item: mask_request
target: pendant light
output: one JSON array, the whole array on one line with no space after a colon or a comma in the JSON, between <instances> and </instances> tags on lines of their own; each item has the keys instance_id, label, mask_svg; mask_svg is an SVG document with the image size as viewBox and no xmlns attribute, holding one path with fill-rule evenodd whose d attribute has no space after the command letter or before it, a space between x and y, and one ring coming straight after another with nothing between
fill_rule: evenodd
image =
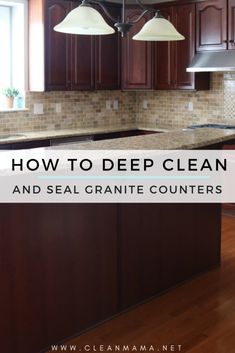
<instances>
[{"instance_id":1,"label":"pendant light","mask_svg":"<svg viewBox=\"0 0 235 353\"><path fill-rule=\"evenodd\" d=\"M158 12L157 12L154 17L145 24L139 32L134 36L133 37L134 40L147 41L174 41L183 40L186 38L178 32L175 27Z\"/></svg>"},{"instance_id":2,"label":"pendant light","mask_svg":"<svg viewBox=\"0 0 235 353\"><path fill-rule=\"evenodd\" d=\"M87 2L83 2L83 3L69 13L62 22L55 26L54 30L59 32L72 34L91 35L105 35L114 33L116 31L112 27L107 24L99 12L88 4Z\"/></svg>"},{"instance_id":3,"label":"pendant light","mask_svg":"<svg viewBox=\"0 0 235 353\"><path fill-rule=\"evenodd\" d=\"M126 7L126 0L122 0L121 20L117 20L110 15L103 2L96 0L83 0L82 4L81 4L70 12L68 14L63 21L55 26L54 30L59 32L72 34L89 35L105 35L115 33L115 30L107 24L99 12L91 6L94 4L98 5L110 19L114 22L114 26L116 27L123 37L130 30L133 25L143 18L145 14L150 12L155 13L155 16L145 24L141 30L133 38L134 40L147 41L173 41L185 39L175 28L172 24L161 15L159 11L156 12L156 9L145 7L140 0L136 0L137 3L143 10L139 17L134 21L129 21L126 17L125 13Z\"/></svg>"}]
</instances>

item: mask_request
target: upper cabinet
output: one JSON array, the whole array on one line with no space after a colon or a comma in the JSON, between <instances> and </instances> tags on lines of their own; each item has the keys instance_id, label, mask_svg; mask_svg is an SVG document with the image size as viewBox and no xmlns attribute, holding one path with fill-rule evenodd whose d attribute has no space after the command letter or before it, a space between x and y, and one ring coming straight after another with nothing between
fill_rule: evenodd
<instances>
[{"instance_id":1,"label":"upper cabinet","mask_svg":"<svg viewBox=\"0 0 235 353\"><path fill-rule=\"evenodd\" d=\"M175 68L174 77L175 84L178 89L191 89L198 88L195 79L195 74L186 72L186 69L193 58L195 54L195 4L190 4L188 5L183 5L174 8L174 20L175 26L179 32L185 36L185 40L177 41L173 43L175 52L174 55L174 64L173 62Z\"/></svg>"},{"instance_id":2,"label":"upper cabinet","mask_svg":"<svg viewBox=\"0 0 235 353\"><path fill-rule=\"evenodd\" d=\"M56 32L53 29L55 25L62 21L69 12L79 4L71 1L61 0L29 0L29 7L29 87L31 91L72 90L115 89L120 89L120 69L119 65L120 53L120 37L118 33L105 36L99 36L73 35ZM113 4L107 5L114 17L118 17L120 9L118 5Z\"/></svg>"},{"instance_id":3,"label":"upper cabinet","mask_svg":"<svg viewBox=\"0 0 235 353\"><path fill-rule=\"evenodd\" d=\"M190 63L196 51L235 49L235 0L194 1L163 4L157 4L165 18L172 22L179 32L185 36L185 40L165 42L136 41L132 38L152 16L152 14L145 14L136 24L135 22L142 12L141 8L127 6L126 13L127 19L135 24L123 39L116 30L115 34L100 36L73 35L54 32L54 26L62 21L69 12L79 4L75 1L61 0L29 0L29 90L34 91L115 89L132 90L171 89L209 89L209 73L187 73L186 69ZM106 2L105 6L114 18L120 18L120 5ZM101 8L95 5L107 22L113 27L114 23L107 16Z\"/></svg>"},{"instance_id":4,"label":"upper cabinet","mask_svg":"<svg viewBox=\"0 0 235 353\"><path fill-rule=\"evenodd\" d=\"M156 42L155 45L155 89L170 89L174 88L174 76L173 55L174 45L172 45L172 42L164 41L160 42ZM173 22L173 6L169 7L165 7L161 9L161 13L168 21Z\"/></svg>"},{"instance_id":5,"label":"upper cabinet","mask_svg":"<svg viewBox=\"0 0 235 353\"><path fill-rule=\"evenodd\" d=\"M151 42L143 41L138 41L131 39L144 25L150 18L149 14L146 14L141 20L134 24L132 28L122 40L122 89L152 89L153 78L152 65L153 64L152 57L153 53L152 50L153 46ZM142 11L140 8L136 9L132 8L133 9L128 8L126 11L126 15L129 21L134 21L138 18Z\"/></svg>"},{"instance_id":6,"label":"upper cabinet","mask_svg":"<svg viewBox=\"0 0 235 353\"><path fill-rule=\"evenodd\" d=\"M227 35L227 0L217 0L211 1L200 2L196 4L196 49L198 52L203 51L213 51L226 50L228 42Z\"/></svg>"},{"instance_id":7,"label":"upper cabinet","mask_svg":"<svg viewBox=\"0 0 235 353\"><path fill-rule=\"evenodd\" d=\"M235 48L235 0L229 0L228 5L228 38L229 42L228 45L228 49L230 49L234 50Z\"/></svg>"},{"instance_id":8,"label":"upper cabinet","mask_svg":"<svg viewBox=\"0 0 235 353\"><path fill-rule=\"evenodd\" d=\"M71 8L71 3L61 0L53 1L55 0L48 0L45 4L45 90L66 90L70 88L71 80L71 62L70 64L71 56L71 40L70 36L65 34L59 33L53 30L54 26L63 20L70 10ZM34 24L32 22L32 27Z\"/></svg>"},{"instance_id":9,"label":"upper cabinet","mask_svg":"<svg viewBox=\"0 0 235 353\"><path fill-rule=\"evenodd\" d=\"M174 24L176 28L185 38L186 40L166 42L156 42L155 47L155 59L156 63L155 78L155 89L209 89L209 75L206 73L190 73L186 72L186 69L189 65L195 53L195 4L184 4L182 5L165 7L161 8L161 12L164 17Z\"/></svg>"},{"instance_id":10,"label":"upper cabinet","mask_svg":"<svg viewBox=\"0 0 235 353\"><path fill-rule=\"evenodd\" d=\"M95 39L95 78L95 83L96 89L120 89L121 81L120 67L121 57L121 36L117 33L110 35L96 36ZM106 2L106 7L113 18L118 19L120 16L120 7L114 4L107 4ZM100 7L97 8L105 20L111 27L115 28L113 21L111 21Z\"/></svg>"}]
</instances>

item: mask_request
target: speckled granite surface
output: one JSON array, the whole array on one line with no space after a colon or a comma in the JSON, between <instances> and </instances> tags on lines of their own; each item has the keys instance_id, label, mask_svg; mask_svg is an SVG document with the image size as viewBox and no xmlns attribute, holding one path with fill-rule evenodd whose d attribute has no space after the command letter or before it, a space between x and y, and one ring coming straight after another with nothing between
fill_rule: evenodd
<instances>
[{"instance_id":1,"label":"speckled granite surface","mask_svg":"<svg viewBox=\"0 0 235 353\"><path fill-rule=\"evenodd\" d=\"M163 133L130 137L92 142L85 142L66 144L66 150L67 149L189 149L198 148L212 144L235 139L235 130L230 130L209 128L205 128L189 130L185 129L172 127L167 125L151 126L151 124L142 124L137 126L133 124L123 125L109 125L105 127L72 129L53 131L27 132L10 136L6 138L2 135L0 135L0 144L37 140L58 138L76 136L89 135L101 133L105 133L119 131L126 131L135 129L146 130L150 130ZM65 146L59 146L57 147L48 147L55 149L64 149Z\"/></svg>"},{"instance_id":2,"label":"speckled granite surface","mask_svg":"<svg viewBox=\"0 0 235 353\"><path fill-rule=\"evenodd\" d=\"M66 145L66 149L112 149L118 149L122 150L127 149L145 150L178 149L192 149L230 140L235 139L235 130L231 130L207 128L200 128L202 129L184 130L176 130L163 133L123 138L116 139L82 143L75 143ZM52 148L55 149L64 149L64 146Z\"/></svg>"},{"instance_id":3,"label":"speckled granite surface","mask_svg":"<svg viewBox=\"0 0 235 353\"><path fill-rule=\"evenodd\" d=\"M169 126L160 126L156 128L156 126L146 125L137 126L133 124L126 124L122 125L109 125L101 127L92 128L92 127L87 128L71 129L66 129L50 131L27 132L7 134L0 134L0 144L9 143L28 141L37 140L58 138L76 136L80 136L92 134L104 133L120 131L126 131L136 129L142 129L158 131L164 131L162 132L173 130L175 129L175 127Z\"/></svg>"}]
</instances>

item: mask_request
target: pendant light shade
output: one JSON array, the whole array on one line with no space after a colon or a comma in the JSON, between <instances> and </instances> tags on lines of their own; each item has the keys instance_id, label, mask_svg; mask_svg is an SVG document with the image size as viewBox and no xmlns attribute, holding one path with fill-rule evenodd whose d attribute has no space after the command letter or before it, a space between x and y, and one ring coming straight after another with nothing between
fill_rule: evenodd
<instances>
[{"instance_id":1,"label":"pendant light shade","mask_svg":"<svg viewBox=\"0 0 235 353\"><path fill-rule=\"evenodd\" d=\"M179 33L171 23L160 15L156 14L155 17L148 21L142 28L133 38L134 40L147 41L171 41L184 40L185 38L184 36Z\"/></svg>"},{"instance_id":2,"label":"pendant light shade","mask_svg":"<svg viewBox=\"0 0 235 353\"><path fill-rule=\"evenodd\" d=\"M114 33L116 31L112 27L108 25L98 11L88 5L80 5L69 13L62 22L55 26L54 30L59 32L72 34L91 35L105 35Z\"/></svg>"}]
</instances>

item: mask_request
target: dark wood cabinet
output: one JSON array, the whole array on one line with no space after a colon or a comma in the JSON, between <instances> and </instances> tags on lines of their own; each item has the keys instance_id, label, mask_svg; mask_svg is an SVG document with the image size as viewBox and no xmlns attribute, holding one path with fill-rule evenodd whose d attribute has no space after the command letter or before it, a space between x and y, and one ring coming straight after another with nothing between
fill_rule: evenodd
<instances>
[{"instance_id":1,"label":"dark wood cabinet","mask_svg":"<svg viewBox=\"0 0 235 353\"><path fill-rule=\"evenodd\" d=\"M200 52L201 51L207 51L214 50L212 51L228 50L235 50L235 0L217 0L215 1L210 1L200 2L196 4L196 26L197 30L196 35L196 50Z\"/></svg>"},{"instance_id":2,"label":"dark wood cabinet","mask_svg":"<svg viewBox=\"0 0 235 353\"><path fill-rule=\"evenodd\" d=\"M235 49L235 0L229 0L228 3L228 38L229 42L228 45L228 49L233 50Z\"/></svg>"},{"instance_id":3,"label":"dark wood cabinet","mask_svg":"<svg viewBox=\"0 0 235 353\"><path fill-rule=\"evenodd\" d=\"M71 79L71 90L90 90L95 89L95 69L94 46L94 36L79 36L73 35L75 36L71 36L72 45L71 54L72 52L71 61L71 75L70 73Z\"/></svg>"},{"instance_id":4,"label":"dark wood cabinet","mask_svg":"<svg viewBox=\"0 0 235 353\"><path fill-rule=\"evenodd\" d=\"M0 260L1 295L0 308L1 315L0 326L2 351L12 353L28 353L46 351L51 344L55 344L114 315L194 276L219 265L220 261L220 215L221 209L219 204L86 204L0 204Z\"/></svg>"},{"instance_id":5,"label":"dark wood cabinet","mask_svg":"<svg viewBox=\"0 0 235 353\"><path fill-rule=\"evenodd\" d=\"M1 260L0 273L2 284L0 307L1 351L11 353L29 353L42 351L47 347L100 321L112 315L117 313L117 240L116 205L106 204L66 204L34 204L8 205L0 205L1 214L0 221L0 256Z\"/></svg>"},{"instance_id":6,"label":"dark wood cabinet","mask_svg":"<svg viewBox=\"0 0 235 353\"><path fill-rule=\"evenodd\" d=\"M48 139L44 139L46 140L37 140L27 141L15 142L0 144L0 150L11 150L28 149L44 147L49 147L50 145L50 140Z\"/></svg>"},{"instance_id":7,"label":"dark wood cabinet","mask_svg":"<svg viewBox=\"0 0 235 353\"><path fill-rule=\"evenodd\" d=\"M115 34L100 36L75 35L71 36L72 44L72 51L71 60L72 64L71 71L71 90L91 90L120 89L120 36L116 30ZM108 11L113 17L118 19L120 12L120 6L113 4L105 4ZM113 26L113 23L99 6L95 7L102 15L107 23ZM74 9L77 5L76 3L73 6Z\"/></svg>"},{"instance_id":8,"label":"dark wood cabinet","mask_svg":"<svg viewBox=\"0 0 235 353\"><path fill-rule=\"evenodd\" d=\"M174 48L172 42L167 41L157 42L155 44L155 89L174 89L174 82L173 84L174 76L173 58L174 52L173 54ZM160 10L162 14L168 21L173 22L173 7L165 7Z\"/></svg>"},{"instance_id":9,"label":"dark wood cabinet","mask_svg":"<svg viewBox=\"0 0 235 353\"><path fill-rule=\"evenodd\" d=\"M59 33L53 30L54 26L63 20L68 13L69 12L71 3L64 0L47 0L45 3L45 70L45 86L46 90L66 90L70 88L71 73L70 66L70 52L71 48L70 43L70 36L65 34Z\"/></svg>"},{"instance_id":10,"label":"dark wood cabinet","mask_svg":"<svg viewBox=\"0 0 235 353\"><path fill-rule=\"evenodd\" d=\"M95 134L94 137L94 141L96 141L108 139L123 138L128 137L145 135L158 133L160 133L156 131L144 130L129 130L125 131L120 131L107 133L99 134Z\"/></svg>"},{"instance_id":11,"label":"dark wood cabinet","mask_svg":"<svg viewBox=\"0 0 235 353\"><path fill-rule=\"evenodd\" d=\"M192 60L195 53L195 4L185 4L187 5L182 5L166 7L161 8L161 12L164 17L174 24L176 28L186 39L181 41L161 42L157 42L155 45L155 59L156 63L155 80L155 89L209 89L209 73L188 73L186 69Z\"/></svg>"},{"instance_id":12,"label":"dark wood cabinet","mask_svg":"<svg viewBox=\"0 0 235 353\"><path fill-rule=\"evenodd\" d=\"M181 41L177 41L173 44L175 47L174 63L173 64L175 69L174 76L174 81L177 89L191 89L198 88L195 81L197 76L196 74L187 72L186 69L193 58L195 53L195 4L190 4L188 5L183 5L175 8L174 15L175 15L174 22L177 29L180 33L184 35L185 39Z\"/></svg>"},{"instance_id":13,"label":"dark wood cabinet","mask_svg":"<svg viewBox=\"0 0 235 353\"><path fill-rule=\"evenodd\" d=\"M218 0L214 1L210 1L200 2L196 4L196 49L198 52L203 51L208 51L212 50L218 51L227 49L227 0Z\"/></svg>"},{"instance_id":14,"label":"dark wood cabinet","mask_svg":"<svg viewBox=\"0 0 235 353\"><path fill-rule=\"evenodd\" d=\"M63 20L68 13L78 5L78 3L64 0L30 0L29 3L29 76L29 87L31 91L72 90L116 89L120 89L120 37L117 31L112 35L102 36L73 35L60 33L53 30L54 26ZM119 18L120 6L115 4L107 4L106 6L115 18ZM35 24L40 23L42 29L45 28L45 34L35 31ZM103 11L99 8L97 8L99 12Z\"/></svg>"},{"instance_id":15,"label":"dark wood cabinet","mask_svg":"<svg viewBox=\"0 0 235 353\"><path fill-rule=\"evenodd\" d=\"M121 310L145 300L185 280L185 278L191 278L197 274L218 266L220 262L220 228L221 208L219 204L123 204L119 206L120 228L120 263L119 267L120 281L120 306Z\"/></svg>"},{"instance_id":16,"label":"dark wood cabinet","mask_svg":"<svg viewBox=\"0 0 235 353\"><path fill-rule=\"evenodd\" d=\"M115 34L100 36L95 36L95 89L120 89L121 85L121 39L120 35L116 30ZM106 7L113 18L118 19L120 15L120 6L113 4L108 4ZM98 10L102 15L107 23L112 27L114 27L114 24L101 9L99 6Z\"/></svg>"},{"instance_id":17,"label":"dark wood cabinet","mask_svg":"<svg viewBox=\"0 0 235 353\"><path fill-rule=\"evenodd\" d=\"M121 255L119 268L120 274L120 309L122 310L137 303L149 298L162 290L162 284L161 231L159 228L159 213L160 209L157 204L123 204L119 207L120 227L120 251Z\"/></svg>"},{"instance_id":18,"label":"dark wood cabinet","mask_svg":"<svg viewBox=\"0 0 235 353\"><path fill-rule=\"evenodd\" d=\"M220 229L221 207L217 204L166 204L160 210L160 218L166 220L168 214L171 214L170 222L159 222L159 231L164 233L164 237L161 237L161 252L166 255L162 258L161 269L163 274L162 281L162 285L165 289L174 286L178 283L183 281L183 278L188 278L192 277L197 273L206 271L219 265L220 261ZM213 243L215 246L214 251L210 252L209 246ZM217 220L212 225L210 216ZM202 225L207 237L202 236ZM177 212L172 211L177 207Z\"/></svg>"},{"instance_id":19,"label":"dark wood cabinet","mask_svg":"<svg viewBox=\"0 0 235 353\"><path fill-rule=\"evenodd\" d=\"M153 47L151 42L143 41L136 41L131 38L140 31L144 24L152 17L147 13L138 23L134 24L130 31L127 33L126 37L122 38L122 89L136 89L134 90L143 89L153 89L153 70L152 66L153 62L152 58L153 54ZM129 8L126 11L126 15L129 21L135 21L141 13L141 9Z\"/></svg>"}]
</instances>

